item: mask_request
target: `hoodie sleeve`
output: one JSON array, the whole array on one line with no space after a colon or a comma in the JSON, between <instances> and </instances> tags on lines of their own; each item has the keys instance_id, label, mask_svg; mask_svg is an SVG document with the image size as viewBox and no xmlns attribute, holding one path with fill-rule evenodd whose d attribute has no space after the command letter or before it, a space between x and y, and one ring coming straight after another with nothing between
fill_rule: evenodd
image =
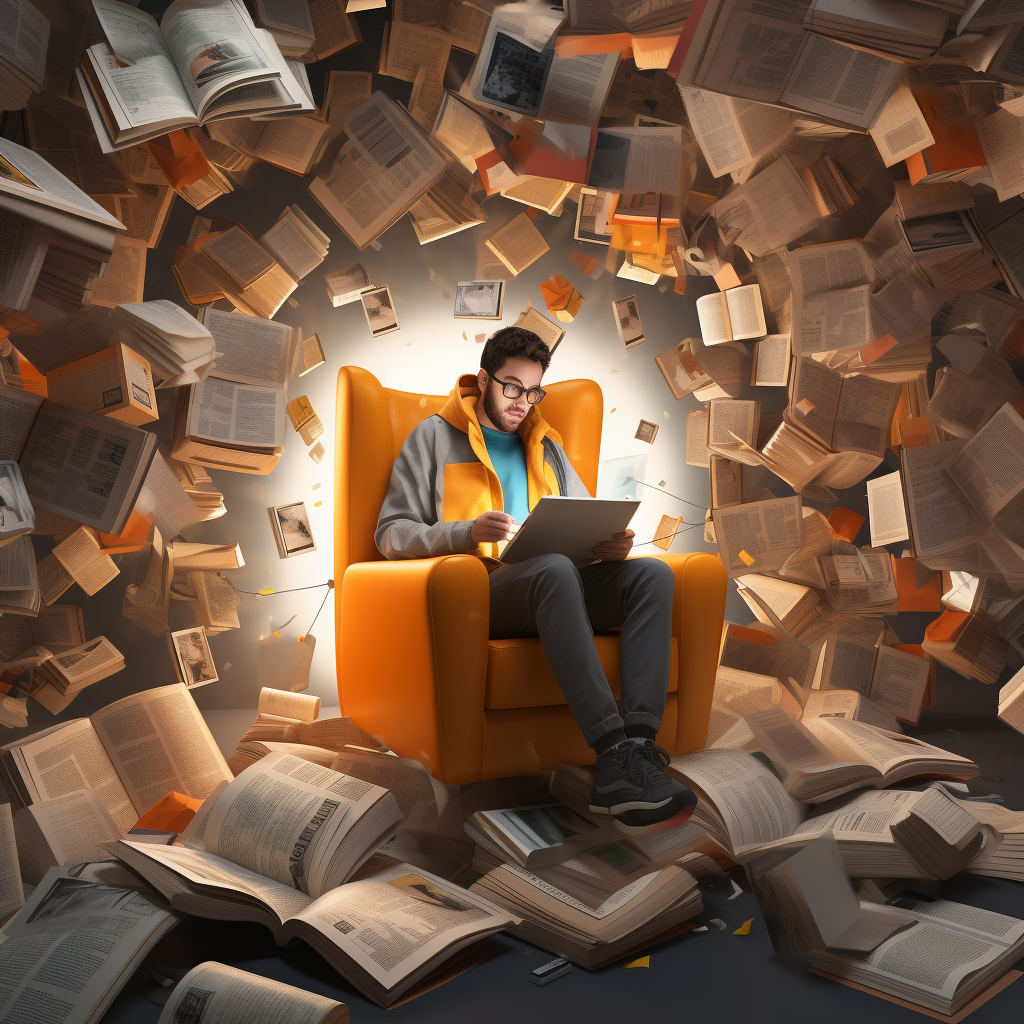
<instances>
[{"instance_id":1,"label":"hoodie sleeve","mask_svg":"<svg viewBox=\"0 0 1024 1024\"><path fill-rule=\"evenodd\" d=\"M435 442L436 427L432 417L417 426L407 439L393 468L388 489L375 532L375 543L387 559L418 558L473 551L476 547L471 536L473 521L438 522L435 501L435 483L438 470Z\"/></svg>"},{"instance_id":2,"label":"hoodie sleeve","mask_svg":"<svg viewBox=\"0 0 1024 1024\"><path fill-rule=\"evenodd\" d=\"M560 492L563 496L576 497L591 497L590 493L578 475L561 445L549 437L545 439L545 444L551 456L559 483Z\"/></svg>"}]
</instances>

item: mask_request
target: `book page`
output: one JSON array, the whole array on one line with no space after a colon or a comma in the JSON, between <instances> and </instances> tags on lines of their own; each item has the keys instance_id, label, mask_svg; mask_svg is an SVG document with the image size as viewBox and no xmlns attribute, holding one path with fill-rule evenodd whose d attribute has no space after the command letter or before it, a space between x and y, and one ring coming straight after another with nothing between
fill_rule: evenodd
<instances>
[{"instance_id":1,"label":"book page","mask_svg":"<svg viewBox=\"0 0 1024 1024\"><path fill-rule=\"evenodd\" d=\"M767 333L759 286L753 284L726 290L724 294L726 300L732 332L732 339L739 340L762 337Z\"/></svg>"},{"instance_id":2,"label":"book page","mask_svg":"<svg viewBox=\"0 0 1024 1024\"><path fill-rule=\"evenodd\" d=\"M55 656L47 667L65 680L68 692L80 686L82 679L94 676L102 671L106 676L117 670L113 666L123 667L124 663L121 653L104 637L100 636L72 650Z\"/></svg>"},{"instance_id":3,"label":"book page","mask_svg":"<svg viewBox=\"0 0 1024 1024\"><path fill-rule=\"evenodd\" d=\"M267 28L275 28L313 39L313 29L306 0L257 0L257 11L262 25Z\"/></svg>"},{"instance_id":4,"label":"book page","mask_svg":"<svg viewBox=\"0 0 1024 1024\"><path fill-rule=\"evenodd\" d=\"M943 469L955 460L964 443L959 439L940 444L911 449L902 448L901 457L904 484L915 551L919 559L928 559L945 552L950 552L976 540L970 520L954 495L943 475Z\"/></svg>"},{"instance_id":5,"label":"book page","mask_svg":"<svg viewBox=\"0 0 1024 1024\"><path fill-rule=\"evenodd\" d=\"M74 580L91 597L114 579L120 571L112 559L101 551L98 541L94 533L85 527L81 527L54 548L52 553Z\"/></svg>"},{"instance_id":6,"label":"book page","mask_svg":"<svg viewBox=\"0 0 1024 1024\"><path fill-rule=\"evenodd\" d=\"M18 748L18 762L27 776L25 780L33 801L54 799L82 790L94 791L103 803L121 834L133 826L139 817L98 736L88 719L79 719L37 738L28 740Z\"/></svg>"},{"instance_id":7,"label":"book page","mask_svg":"<svg viewBox=\"0 0 1024 1024\"><path fill-rule=\"evenodd\" d=\"M330 130L330 125L315 115L298 117L281 117L268 122L256 146L256 156L263 160L282 167L297 174L304 174L309 170L324 137Z\"/></svg>"},{"instance_id":8,"label":"book page","mask_svg":"<svg viewBox=\"0 0 1024 1024\"><path fill-rule=\"evenodd\" d=\"M273 226L260 237L260 242L277 260L294 280L300 280L321 264L326 253L326 248L317 245L289 207ZM297 118L282 119L287 122L302 120Z\"/></svg>"},{"instance_id":9,"label":"book page","mask_svg":"<svg viewBox=\"0 0 1024 1024\"><path fill-rule=\"evenodd\" d=\"M44 399L34 394L0 383L0 420L5 426L0 438L0 461L16 461L19 457L29 433L36 414Z\"/></svg>"},{"instance_id":10,"label":"book page","mask_svg":"<svg viewBox=\"0 0 1024 1024\"><path fill-rule=\"evenodd\" d=\"M817 225L820 219L818 212L789 155L782 157L735 189L710 208L726 241L743 247L756 256L761 256L805 234Z\"/></svg>"},{"instance_id":11,"label":"book page","mask_svg":"<svg viewBox=\"0 0 1024 1024\"><path fill-rule=\"evenodd\" d=\"M45 867L71 865L107 859L108 855L98 843L120 839L120 833L103 803L94 792L81 791L51 800L43 801L21 809L17 816L19 826L35 852L38 862Z\"/></svg>"},{"instance_id":12,"label":"book page","mask_svg":"<svg viewBox=\"0 0 1024 1024\"><path fill-rule=\"evenodd\" d=\"M855 451L878 456L883 456L889 441L891 425L896 405L900 396L900 387L897 383L880 380L862 374L844 378L839 400L832 442L833 449L837 451Z\"/></svg>"},{"instance_id":13,"label":"book page","mask_svg":"<svg viewBox=\"0 0 1024 1024\"><path fill-rule=\"evenodd\" d=\"M516 276L549 251L549 246L525 212L515 217L486 240L486 244L508 268Z\"/></svg>"},{"instance_id":14,"label":"book page","mask_svg":"<svg viewBox=\"0 0 1024 1024\"><path fill-rule=\"evenodd\" d=\"M107 42L89 48L90 61L118 123L128 127L139 127L170 119L194 122L196 115L193 103L181 80L156 21L151 15L116 0L97 0L94 7Z\"/></svg>"},{"instance_id":15,"label":"book page","mask_svg":"<svg viewBox=\"0 0 1024 1024\"><path fill-rule=\"evenodd\" d=\"M871 547L880 547L910 539L903 494L902 477L899 471L869 480L866 483L871 543Z\"/></svg>"},{"instance_id":16,"label":"book page","mask_svg":"<svg viewBox=\"0 0 1024 1024\"><path fill-rule=\"evenodd\" d=\"M9 803L0 804L0 925L4 924L8 918L24 905L24 896L19 866L11 808Z\"/></svg>"},{"instance_id":17,"label":"book page","mask_svg":"<svg viewBox=\"0 0 1024 1024\"><path fill-rule=\"evenodd\" d=\"M835 290L806 297L801 301L794 318L794 351L803 355L863 347L872 341L872 297L869 284L858 287Z\"/></svg>"},{"instance_id":18,"label":"book page","mask_svg":"<svg viewBox=\"0 0 1024 1024\"><path fill-rule=\"evenodd\" d=\"M1000 108L990 115L979 119L976 123L977 134L987 161L999 202L1006 202L1024 192L1024 130L1021 119Z\"/></svg>"},{"instance_id":19,"label":"book page","mask_svg":"<svg viewBox=\"0 0 1024 1024\"><path fill-rule=\"evenodd\" d=\"M744 166L754 159L742 135L729 98L713 92L682 86L680 91L683 98L689 121L712 175L718 177Z\"/></svg>"},{"instance_id":20,"label":"book page","mask_svg":"<svg viewBox=\"0 0 1024 1024\"><path fill-rule=\"evenodd\" d=\"M124 304L140 303L143 298L148 247L146 241L120 234L115 239L114 250L105 266L102 276L91 276L85 298L86 303L111 308Z\"/></svg>"},{"instance_id":21,"label":"book page","mask_svg":"<svg viewBox=\"0 0 1024 1024\"><path fill-rule=\"evenodd\" d=\"M864 244L857 240L801 246L789 252L788 261L794 294L799 298L845 288L849 288L871 283L873 279L872 266Z\"/></svg>"},{"instance_id":22,"label":"book page","mask_svg":"<svg viewBox=\"0 0 1024 1024\"><path fill-rule=\"evenodd\" d=\"M838 764L834 754L801 723L795 721L780 707L756 711L746 716L747 724L763 751L782 774L784 783L788 783L790 775L803 769L817 769L830 768Z\"/></svg>"},{"instance_id":23,"label":"book page","mask_svg":"<svg viewBox=\"0 0 1024 1024\"><path fill-rule=\"evenodd\" d=\"M271 35L260 36L241 0L176 0L164 11L160 27L172 60L194 108L201 118L207 106L234 85L259 83L282 77L273 57L259 40L265 39L273 43Z\"/></svg>"},{"instance_id":24,"label":"book page","mask_svg":"<svg viewBox=\"0 0 1024 1024\"><path fill-rule=\"evenodd\" d=\"M751 447L756 447L756 435L759 407L759 402L728 399L714 399L710 404L710 410L707 445L711 448L720 447L728 450L736 447L736 437Z\"/></svg>"},{"instance_id":25,"label":"book page","mask_svg":"<svg viewBox=\"0 0 1024 1024\"><path fill-rule=\"evenodd\" d=\"M320 698L309 694L297 693L265 687L260 690L257 709L260 714L272 715L307 722L318 719L320 708Z\"/></svg>"},{"instance_id":26,"label":"book page","mask_svg":"<svg viewBox=\"0 0 1024 1024\"><path fill-rule=\"evenodd\" d=\"M709 421L709 413L706 409L687 410L686 419L686 437L685 460L688 465L697 466L709 466L710 453L707 448L707 444Z\"/></svg>"},{"instance_id":27,"label":"book page","mask_svg":"<svg viewBox=\"0 0 1024 1024\"><path fill-rule=\"evenodd\" d=\"M321 60L358 44L361 39L353 20L344 10L343 5L336 0L309 0L308 7L315 38L314 46L317 59ZM359 96L358 103L369 97L369 77L367 73L365 94ZM366 74L361 72L340 72L346 74ZM330 72L334 76L339 72Z\"/></svg>"},{"instance_id":28,"label":"book page","mask_svg":"<svg viewBox=\"0 0 1024 1024\"><path fill-rule=\"evenodd\" d=\"M783 564L790 553L798 549L802 541L801 499L798 495L786 498L774 499L714 510L713 514L716 536L722 558L731 577L777 568Z\"/></svg>"},{"instance_id":29,"label":"book page","mask_svg":"<svg viewBox=\"0 0 1024 1024\"><path fill-rule=\"evenodd\" d=\"M705 88L765 103L774 103L779 100L805 37L802 20L811 2L807 0L771 5L776 16L769 16L765 5L743 0L728 0L720 12L697 77L698 84Z\"/></svg>"},{"instance_id":30,"label":"book page","mask_svg":"<svg viewBox=\"0 0 1024 1024\"><path fill-rule=\"evenodd\" d=\"M202 312L202 322L209 330L215 342L217 354L214 366L218 377L236 383L271 388L283 388L287 382L293 330L284 324L235 312L227 312L209 307Z\"/></svg>"},{"instance_id":31,"label":"book page","mask_svg":"<svg viewBox=\"0 0 1024 1024\"><path fill-rule=\"evenodd\" d=\"M36 86L36 92L43 89L50 29L50 23L41 11L28 0L15 0L11 9L5 12L6 19L0 39L0 57L28 76Z\"/></svg>"},{"instance_id":32,"label":"book page","mask_svg":"<svg viewBox=\"0 0 1024 1024\"><path fill-rule=\"evenodd\" d=\"M382 93L376 91L367 101L348 113L340 125L350 139L342 148L329 172L318 176L309 187L310 192L358 248L364 248L396 220L444 174L445 160L420 127L399 105Z\"/></svg>"},{"instance_id":33,"label":"book page","mask_svg":"<svg viewBox=\"0 0 1024 1024\"><path fill-rule=\"evenodd\" d=\"M790 336L786 334L771 334L756 343L756 352L751 383L754 386L786 386L789 380L790 362Z\"/></svg>"},{"instance_id":34,"label":"book page","mask_svg":"<svg viewBox=\"0 0 1024 1024\"><path fill-rule=\"evenodd\" d=\"M131 975L157 941L181 919L140 892L137 878L115 865L104 863L50 869L27 901L25 909L4 931L4 985L0 998L0 1020L45 1020L56 1011L69 1024L101 1019L126 978Z\"/></svg>"},{"instance_id":35,"label":"book page","mask_svg":"<svg viewBox=\"0 0 1024 1024\"><path fill-rule=\"evenodd\" d=\"M717 345L733 340L728 305L725 293L718 292L700 296L697 300L696 307L701 329L702 341L705 346Z\"/></svg>"},{"instance_id":36,"label":"book page","mask_svg":"<svg viewBox=\"0 0 1024 1024\"><path fill-rule=\"evenodd\" d=\"M26 486L34 505L71 517L87 526L109 532L117 521L129 513L122 507L136 497L133 491L137 476L146 468L143 463L155 447L150 433L108 417L101 417L45 402L41 407L19 463Z\"/></svg>"},{"instance_id":37,"label":"book page","mask_svg":"<svg viewBox=\"0 0 1024 1024\"><path fill-rule=\"evenodd\" d=\"M246 447L272 447L284 445L284 435L286 399L284 389L240 385L211 376L194 386L189 404L187 431L190 436Z\"/></svg>"},{"instance_id":38,"label":"book page","mask_svg":"<svg viewBox=\"0 0 1024 1024\"><path fill-rule=\"evenodd\" d=\"M1014 543L1024 541L1024 512L1020 509L1021 495L1024 490L1024 420L1008 402L989 421L960 451L944 473L946 480L955 484L977 514L984 520L991 523Z\"/></svg>"},{"instance_id":39,"label":"book page","mask_svg":"<svg viewBox=\"0 0 1024 1024\"><path fill-rule=\"evenodd\" d=\"M786 792L776 776L770 769L747 752L723 751L697 751L673 758L669 771L696 785L711 801L724 822L733 852L741 855L744 850L788 836L798 827L805 813L803 806Z\"/></svg>"},{"instance_id":40,"label":"book page","mask_svg":"<svg viewBox=\"0 0 1024 1024\"><path fill-rule=\"evenodd\" d=\"M95 713L90 720L102 745L124 784L125 790L140 816L171 790L203 800L221 781L233 778L187 687L179 683L142 692L122 699Z\"/></svg>"},{"instance_id":41,"label":"book page","mask_svg":"<svg viewBox=\"0 0 1024 1024\"><path fill-rule=\"evenodd\" d=\"M335 855L345 836L385 793L381 788L281 752L271 754L250 767L224 790L213 807L204 836L206 851L315 897L345 881L361 860L356 857L340 858ZM399 817L396 804L394 818L383 827L391 827Z\"/></svg>"},{"instance_id":42,"label":"book page","mask_svg":"<svg viewBox=\"0 0 1024 1024\"><path fill-rule=\"evenodd\" d=\"M936 761L946 761L956 764L967 765L966 759L908 736L891 733L871 726L865 723L838 719L814 719L806 723L806 727L823 743L839 756L847 756L851 760L858 760L877 768L883 774L896 767L919 760Z\"/></svg>"},{"instance_id":43,"label":"book page","mask_svg":"<svg viewBox=\"0 0 1024 1024\"><path fill-rule=\"evenodd\" d=\"M177 1024L187 1018L195 1007L201 1007L202 1024L340 1024L348 1019L347 1005L308 991L216 962L205 962L193 968L176 984L165 1005L157 1024Z\"/></svg>"},{"instance_id":44,"label":"book page","mask_svg":"<svg viewBox=\"0 0 1024 1024\"><path fill-rule=\"evenodd\" d=\"M679 186L682 128L675 126L660 128L611 128L599 130L586 184L601 190L622 193L634 193L655 192L670 196L679 195Z\"/></svg>"},{"instance_id":45,"label":"book page","mask_svg":"<svg viewBox=\"0 0 1024 1024\"><path fill-rule=\"evenodd\" d=\"M598 122L618 64L618 53L589 54L564 58L555 53L544 87L538 118L565 124L592 126Z\"/></svg>"},{"instance_id":46,"label":"book page","mask_svg":"<svg viewBox=\"0 0 1024 1024\"><path fill-rule=\"evenodd\" d=\"M887 99L902 72L902 65L815 35L808 35L782 97L782 101L800 110L848 123L863 128L868 128Z\"/></svg>"},{"instance_id":47,"label":"book page","mask_svg":"<svg viewBox=\"0 0 1024 1024\"><path fill-rule=\"evenodd\" d=\"M885 646L879 647L869 693L870 699L899 719L916 724L920 716L921 706L927 688L930 669L930 660Z\"/></svg>"},{"instance_id":48,"label":"book page","mask_svg":"<svg viewBox=\"0 0 1024 1024\"><path fill-rule=\"evenodd\" d=\"M902 81L886 102L870 129L870 134L886 167L890 167L912 155L934 144L935 140L908 84Z\"/></svg>"},{"instance_id":49,"label":"book page","mask_svg":"<svg viewBox=\"0 0 1024 1024\"><path fill-rule=\"evenodd\" d=\"M234 226L202 242L201 250L241 288L248 287L270 271L274 265L274 260L248 233L238 226Z\"/></svg>"},{"instance_id":50,"label":"book page","mask_svg":"<svg viewBox=\"0 0 1024 1024\"><path fill-rule=\"evenodd\" d=\"M473 938L502 929L514 919L474 891L467 890L426 871L401 862L369 877L335 888L318 899L296 919L318 933L386 991L448 949L465 944Z\"/></svg>"},{"instance_id":51,"label":"book page","mask_svg":"<svg viewBox=\"0 0 1024 1024\"><path fill-rule=\"evenodd\" d=\"M788 415L792 421L827 446L831 448L834 425L844 381L840 374L817 361L805 357L796 360L796 377L791 391Z\"/></svg>"}]
</instances>

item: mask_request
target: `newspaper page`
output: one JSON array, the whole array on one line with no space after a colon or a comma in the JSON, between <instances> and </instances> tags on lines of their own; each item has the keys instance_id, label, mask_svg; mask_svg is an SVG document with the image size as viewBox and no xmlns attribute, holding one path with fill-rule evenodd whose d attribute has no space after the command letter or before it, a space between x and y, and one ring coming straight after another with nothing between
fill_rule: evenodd
<instances>
[{"instance_id":1,"label":"newspaper page","mask_svg":"<svg viewBox=\"0 0 1024 1024\"><path fill-rule=\"evenodd\" d=\"M800 548L802 540L801 497L795 496L755 502L713 511L715 531L720 552L730 577L780 568L790 553Z\"/></svg>"},{"instance_id":2,"label":"newspaper page","mask_svg":"<svg viewBox=\"0 0 1024 1024\"><path fill-rule=\"evenodd\" d=\"M210 307L203 311L202 322L214 338L217 353L213 372L219 377L235 383L270 388L284 388L288 379L293 331L288 325L236 312L227 312Z\"/></svg>"},{"instance_id":3,"label":"newspaper page","mask_svg":"<svg viewBox=\"0 0 1024 1024\"><path fill-rule=\"evenodd\" d=\"M349 1020L346 1004L289 985L216 962L205 962L193 968L178 982L166 1003L157 1024L183 1024L186 1020L204 1024L336 1024Z\"/></svg>"},{"instance_id":4,"label":"newspaper page","mask_svg":"<svg viewBox=\"0 0 1024 1024\"><path fill-rule=\"evenodd\" d=\"M673 758L670 770L696 785L711 801L724 824L732 851L740 856L744 851L787 836L801 823L805 812L803 805L786 793L775 774L761 762L742 751L717 750L693 752Z\"/></svg>"},{"instance_id":5,"label":"newspaper page","mask_svg":"<svg viewBox=\"0 0 1024 1024\"><path fill-rule=\"evenodd\" d=\"M132 485L149 466L143 464L155 449L154 438L147 432L108 417L101 417L45 402L40 408L36 421L19 462L26 487L34 505L72 517L83 525L105 531L111 530L127 502L133 498Z\"/></svg>"},{"instance_id":6,"label":"newspaper page","mask_svg":"<svg viewBox=\"0 0 1024 1024\"><path fill-rule=\"evenodd\" d=\"M309 187L311 194L358 248L364 248L412 206L444 173L445 159L412 118L382 92L375 92L369 99L347 114L341 124L349 139L341 149L329 173L317 177Z\"/></svg>"},{"instance_id":7,"label":"newspaper page","mask_svg":"<svg viewBox=\"0 0 1024 1024\"><path fill-rule=\"evenodd\" d=\"M232 774L185 684L177 683L125 697L96 713L91 718L95 733L124 783L125 792L141 815L171 790L204 800L222 780L231 780Z\"/></svg>"},{"instance_id":8,"label":"newspaper page","mask_svg":"<svg viewBox=\"0 0 1024 1024\"><path fill-rule=\"evenodd\" d=\"M321 935L324 940L352 959L360 974L368 976L384 993L427 972L441 954L512 924L516 920L479 895L408 864L400 863L368 878L332 889L297 917Z\"/></svg>"},{"instance_id":9,"label":"newspaper page","mask_svg":"<svg viewBox=\"0 0 1024 1024\"><path fill-rule=\"evenodd\" d=\"M242 385L210 375L193 388L188 413L186 430L189 436L241 446L271 447L284 445L286 394L283 388L270 388Z\"/></svg>"},{"instance_id":10,"label":"newspaper page","mask_svg":"<svg viewBox=\"0 0 1024 1024\"><path fill-rule=\"evenodd\" d=\"M98 1020L161 936L182 919L138 891L138 881L126 871L108 863L49 869L17 918L6 927L0 947L0 975L5 980L0 993L0 1019L33 1021L60 1020L62 1024L82 1024Z\"/></svg>"},{"instance_id":11,"label":"newspaper page","mask_svg":"<svg viewBox=\"0 0 1024 1024\"><path fill-rule=\"evenodd\" d=\"M135 824L139 817L92 724L88 719L80 719L48 731L17 746L12 752L32 803L50 800L83 790L91 790L100 798L122 835Z\"/></svg>"}]
</instances>

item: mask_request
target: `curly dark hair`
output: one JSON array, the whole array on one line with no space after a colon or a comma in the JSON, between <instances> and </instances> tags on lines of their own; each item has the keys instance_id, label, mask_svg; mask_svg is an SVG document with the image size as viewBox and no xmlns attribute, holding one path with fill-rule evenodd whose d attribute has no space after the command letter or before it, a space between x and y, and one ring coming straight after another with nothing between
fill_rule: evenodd
<instances>
[{"instance_id":1,"label":"curly dark hair","mask_svg":"<svg viewBox=\"0 0 1024 1024\"><path fill-rule=\"evenodd\" d=\"M543 371L547 370L552 355L548 347L536 333L520 327L508 326L498 330L488 339L482 351L480 365L492 377L509 358L525 358L540 364Z\"/></svg>"}]
</instances>

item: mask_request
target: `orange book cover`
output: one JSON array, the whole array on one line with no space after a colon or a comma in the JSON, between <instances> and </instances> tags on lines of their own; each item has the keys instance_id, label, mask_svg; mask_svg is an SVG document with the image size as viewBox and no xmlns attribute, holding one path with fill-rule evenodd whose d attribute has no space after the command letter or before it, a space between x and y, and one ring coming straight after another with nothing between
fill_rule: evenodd
<instances>
[{"instance_id":1,"label":"orange book cover","mask_svg":"<svg viewBox=\"0 0 1024 1024\"><path fill-rule=\"evenodd\" d=\"M926 638L933 642L947 642L952 640L956 634L965 624L971 615L965 612L955 612L946 610L927 626L925 632Z\"/></svg>"},{"instance_id":2,"label":"orange book cover","mask_svg":"<svg viewBox=\"0 0 1024 1024\"><path fill-rule=\"evenodd\" d=\"M941 573L933 573L920 588L917 583L917 558L892 558L894 580L898 593L898 611L929 612L938 612L942 611L941 596Z\"/></svg>"},{"instance_id":3,"label":"orange book cover","mask_svg":"<svg viewBox=\"0 0 1024 1024\"><path fill-rule=\"evenodd\" d=\"M912 185L929 173L987 166L987 161L976 132L973 115L963 107L957 107L955 94L950 90L941 89L929 83L921 83L912 90L934 139L935 143L919 153L908 157L906 161Z\"/></svg>"}]
</instances>

